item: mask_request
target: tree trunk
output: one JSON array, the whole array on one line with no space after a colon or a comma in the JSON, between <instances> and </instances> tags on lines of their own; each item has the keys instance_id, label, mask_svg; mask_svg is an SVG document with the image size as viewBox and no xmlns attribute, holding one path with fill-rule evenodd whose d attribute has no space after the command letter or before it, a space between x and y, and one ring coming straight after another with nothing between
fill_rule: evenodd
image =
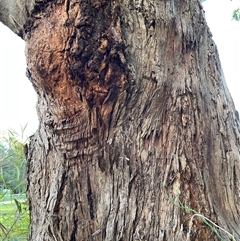
<instances>
[{"instance_id":1,"label":"tree trunk","mask_svg":"<svg viewBox=\"0 0 240 241\"><path fill-rule=\"evenodd\" d=\"M120 241L145 240L149 241L172 240L180 241L193 240L218 240L220 236L226 240L231 240L229 235L218 229L214 233L206 223L194 213L200 213L234 235L236 240L240 240L239 216L240 204L240 166L239 162L240 133L239 118L225 83L216 47L207 26L201 4L196 0L173 1L161 0L120 0L59 0L38 4L25 25L26 52L28 65L28 75L38 94L39 129L31 139L28 156L27 179L27 192L31 213L30 240L39 241L99 241L103 240Z\"/></svg>"}]
</instances>

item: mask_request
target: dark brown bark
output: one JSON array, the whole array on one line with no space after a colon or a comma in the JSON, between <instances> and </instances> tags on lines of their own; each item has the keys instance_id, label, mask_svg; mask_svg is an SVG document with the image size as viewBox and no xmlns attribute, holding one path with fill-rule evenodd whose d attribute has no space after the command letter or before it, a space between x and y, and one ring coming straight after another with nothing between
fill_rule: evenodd
<instances>
[{"instance_id":1,"label":"dark brown bark","mask_svg":"<svg viewBox=\"0 0 240 241\"><path fill-rule=\"evenodd\" d=\"M102 240L149 240L218 240L217 236L198 218L194 216L192 227L190 222L193 212L187 212L186 207L190 207L213 221L231 233L235 233L235 239L240 241L239 214L240 207L239 120L231 98L226 86L217 51L204 17L202 6L196 0L172 1L146 0L142 1L78 0L57 0L35 9L25 28L26 52L28 63L28 74L38 94L39 129L32 138L29 150L27 174L28 184L27 190L31 213L30 240L39 241L55 240L59 241ZM219 232L225 240L230 240L226 233ZM178 208L181 203L186 209Z\"/></svg>"}]
</instances>

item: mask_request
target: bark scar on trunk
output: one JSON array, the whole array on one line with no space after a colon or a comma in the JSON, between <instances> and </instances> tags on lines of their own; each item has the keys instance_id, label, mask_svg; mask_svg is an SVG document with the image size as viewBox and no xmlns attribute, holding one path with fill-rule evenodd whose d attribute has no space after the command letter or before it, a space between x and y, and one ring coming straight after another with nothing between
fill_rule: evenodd
<instances>
[{"instance_id":1,"label":"bark scar on trunk","mask_svg":"<svg viewBox=\"0 0 240 241\"><path fill-rule=\"evenodd\" d=\"M126 60L125 46L118 20L111 15L112 10L112 3L107 1L94 1L90 2L86 1L71 1L64 4L50 4L46 7L49 8L48 14L41 18L28 19L33 22L30 32L27 32L25 37L27 41L27 55L36 61L28 63L29 72L31 73L31 79L38 93L43 92L54 106L65 107L67 113L69 109L89 108L98 107L102 120L109 121L110 115L117 100L120 94L125 92L130 88L129 77L129 71L127 67ZM68 113L72 116L72 111ZM54 11L50 10L55 7Z\"/></svg>"}]
</instances>

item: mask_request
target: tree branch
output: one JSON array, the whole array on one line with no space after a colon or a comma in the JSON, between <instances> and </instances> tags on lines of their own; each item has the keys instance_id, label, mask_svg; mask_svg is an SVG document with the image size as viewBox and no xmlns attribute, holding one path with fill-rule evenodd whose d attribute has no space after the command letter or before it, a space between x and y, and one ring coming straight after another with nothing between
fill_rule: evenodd
<instances>
[{"instance_id":1,"label":"tree branch","mask_svg":"<svg viewBox=\"0 0 240 241\"><path fill-rule=\"evenodd\" d=\"M35 4L36 4L36 0L0 0L0 22L1 22L13 31L13 32L21 37L23 37L23 33L25 22L26 24L27 19L34 8Z\"/></svg>"}]
</instances>

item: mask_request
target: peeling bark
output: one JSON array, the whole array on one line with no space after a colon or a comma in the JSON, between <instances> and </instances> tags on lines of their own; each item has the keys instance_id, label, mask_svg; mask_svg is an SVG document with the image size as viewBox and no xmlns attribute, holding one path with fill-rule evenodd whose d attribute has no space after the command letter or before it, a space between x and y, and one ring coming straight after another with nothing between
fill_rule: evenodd
<instances>
[{"instance_id":1,"label":"peeling bark","mask_svg":"<svg viewBox=\"0 0 240 241\"><path fill-rule=\"evenodd\" d=\"M28 75L38 94L39 129L32 138L28 153L27 177L28 181L27 191L31 215L30 240L39 241L62 240L66 241L95 240L150 240L217 240L216 235L198 218L194 218L192 227L190 221L193 214L174 205L171 200L195 210L235 235L235 240L240 240L239 217L240 204L239 187L240 168L239 161L239 118L225 83L217 50L207 26L201 4L196 0L168 1L146 0L142 1L72 0L58 0L41 5L33 11L25 26L26 53L28 62ZM219 231L225 240L231 240L227 235Z\"/></svg>"}]
</instances>

